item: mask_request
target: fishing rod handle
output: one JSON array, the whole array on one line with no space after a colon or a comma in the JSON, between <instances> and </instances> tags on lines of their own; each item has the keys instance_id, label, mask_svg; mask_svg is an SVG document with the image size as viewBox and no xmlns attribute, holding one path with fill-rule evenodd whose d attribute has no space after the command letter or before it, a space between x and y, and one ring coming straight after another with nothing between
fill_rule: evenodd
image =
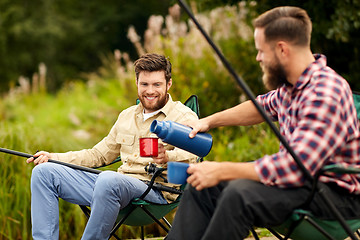
<instances>
[{"instance_id":1,"label":"fishing rod handle","mask_svg":"<svg viewBox=\"0 0 360 240\"><path fill-rule=\"evenodd\" d=\"M68 163L55 160L51 159L48 159L48 162L54 163L66 166L71 168L88 172L98 174L102 172L102 171L86 167L76 165ZM22 157L29 158L34 157L33 155L25 153L12 150L3 148L0 148L0 152L6 153L19 156Z\"/></svg>"}]
</instances>

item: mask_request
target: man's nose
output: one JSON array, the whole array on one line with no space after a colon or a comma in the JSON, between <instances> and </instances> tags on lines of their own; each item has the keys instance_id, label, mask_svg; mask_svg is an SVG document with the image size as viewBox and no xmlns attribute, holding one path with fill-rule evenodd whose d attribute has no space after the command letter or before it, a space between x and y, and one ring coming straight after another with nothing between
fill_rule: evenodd
<instances>
[{"instance_id":1,"label":"man's nose","mask_svg":"<svg viewBox=\"0 0 360 240\"><path fill-rule=\"evenodd\" d=\"M257 53L256 57L256 61L261 62L261 54L259 53Z\"/></svg>"},{"instance_id":2,"label":"man's nose","mask_svg":"<svg viewBox=\"0 0 360 240\"><path fill-rule=\"evenodd\" d=\"M151 93L155 92L155 90L154 86L149 85L146 90L147 93Z\"/></svg>"}]
</instances>

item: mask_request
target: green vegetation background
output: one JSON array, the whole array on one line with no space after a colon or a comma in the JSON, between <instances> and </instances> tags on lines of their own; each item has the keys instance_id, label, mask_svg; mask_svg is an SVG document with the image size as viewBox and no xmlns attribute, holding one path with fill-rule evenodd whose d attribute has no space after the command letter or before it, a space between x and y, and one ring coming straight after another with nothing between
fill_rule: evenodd
<instances>
[{"instance_id":1,"label":"green vegetation background","mask_svg":"<svg viewBox=\"0 0 360 240\"><path fill-rule=\"evenodd\" d=\"M0 147L30 153L42 150L60 152L90 148L106 135L115 121L120 111L132 105L137 97L132 58L128 52L116 50L111 54L98 54L100 66L96 72L84 74L78 79L62 79L61 89L54 93L51 88L58 85L53 77L54 69L49 70L45 64L39 64L39 70L34 72L32 79L20 78L0 100ZM147 29L142 32L141 38L136 32L137 28L129 28L127 35L138 56L147 51L162 53L169 57L173 65L173 86L170 92L175 100L185 101L192 93L199 96L201 116L204 116L231 107L247 99L192 23L181 16L179 6L171 7L168 16L154 15L150 16ZM261 72L255 60L256 52L253 41L251 21L260 9L268 8L265 0L262 6L253 1L243 1L231 6L219 7L205 12L197 13L197 18L238 72L257 95L264 92L261 80ZM0 153L0 239L31 239L30 194L30 178L33 165L25 163L25 159ZM262 124L257 126L220 128L210 132L214 139L214 146L206 160L225 161L251 161L278 150L278 141L266 125ZM80 239L86 222L85 218L78 207L60 200L60 239ZM123 238L139 237L139 230L135 228L125 227L119 231ZM146 231L152 236L164 236L163 232L151 225ZM75 52L64 60L73 63L83 52ZM344 39L340 41L353 41L348 35L342 34L340 26L333 36L341 35ZM357 18L345 14L344 19L354 19L353 23L357 24ZM15 58L29 57L19 54L11 59L16 62ZM198 12L197 5L192 4L194 12ZM29 22L27 26L36 26L37 23ZM56 73L62 76L62 70L58 69ZM22 31L21 26L12 30ZM20 8L14 8L13 13L18 12ZM6 0L2 4L11 3ZM79 30L85 26L79 25ZM0 37L0 42L5 39Z\"/></svg>"},{"instance_id":2,"label":"green vegetation background","mask_svg":"<svg viewBox=\"0 0 360 240\"><path fill-rule=\"evenodd\" d=\"M38 65L41 61L46 64L48 81L47 86L48 91L55 92L67 82L76 78L86 81L86 77L81 74L85 72L89 72L101 66L101 56L115 49L128 53L132 59L136 58L138 53L132 43L127 39L127 32L130 25L134 26L142 37L146 30L148 18L152 15L166 16L168 7L174 5L177 0L136 0L132 1L122 0L76 0L49 1L45 0L0 0L0 93L8 92L9 87L16 86L20 75L32 81ZM313 51L323 53L328 57L329 65L346 78L353 89L360 89L359 75L360 61L359 53L360 43L360 0L321 0L315 1L305 0L301 1L296 0L183 0L196 7L198 12L204 12L226 4L236 6L239 2L256 3L256 15L276 6L287 5L299 6L307 10L314 24L312 47ZM181 18L187 19L186 14L182 14ZM222 18L220 22L227 23Z\"/></svg>"},{"instance_id":3,"label":"green vegetation background","mask_svg":"<svg viewBox=\"0 0 360 240\"><path fill-rule=\"evenodd\" d=\"M0 142L1 147L29 153L41 150L60 152L90 148L106 135L115 121L120 111L132 105L137 97L133 64L128 54L117 50L112 54L102 57L102 65L97 72L86 75L87 81L71 81L55 94L48 93L46 89L47 85L46 66L39 66L38 81L33 82L23 79L18 86L11 89L0 101ZM180 17L179 8L174 7L171 14L164 18L160 16L150 16L149 26L144 37L145 41L141 44L134 28L129 31L129 37L139 53L146 52L160 52L170 57L173 65L173 78L174 84L170 92L174 99L183 101L192 94L198 94L200 101L200 106L202 117L214 112L234 105L246 99L197 30L192 26L188 27ZM255 50L253 46L252 31L247 22L251 14L251 6L243 5L215 9L207 14L199 14L198 18L237 68L240 74L253 81L251 85L257 91L261 91L260 71L255 60ZM30 178L33 165L25 163L25 159L11 155L1 154L0 161L1 168L0 183L0 239L31 239L30 202ZM264 154L276 151L277 142L265 125L245 128L225 128L210 132L214 135L214 146L208 159L219 161L242 161L253 160ZM85 226L85 219L78 207L60 200L60 239L79 239ZM133 228L125 228L120 231L124 238L136 237L139 231ZM147 231L152 235L163 235L158 229L151 229ZM227 20L226 28L220 22L225 16ZM235 56L232 52L238 52Z\"/></svg>"}]
</instances>

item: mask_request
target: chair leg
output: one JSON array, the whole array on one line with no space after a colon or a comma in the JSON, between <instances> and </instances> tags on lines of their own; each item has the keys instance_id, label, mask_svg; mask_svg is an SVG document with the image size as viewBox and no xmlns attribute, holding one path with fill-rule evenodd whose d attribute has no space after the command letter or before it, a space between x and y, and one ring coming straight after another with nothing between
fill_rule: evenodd
<instances>
[{"instance_id":1,"label":"chair leg","mask_svg":"<svg viewBox=\"0 0 360 240\"><path fill-rule=\"evenodd\" d=\"M83 212L84 214L87 218L88 219L89 219L91 211L88 207L83 205L79 205L79 206ZM110 235L109 240L112 237L117 238L115 239L120 240L122 239L118 237L115 233L116 232L112 232Z\"/></svg>"},{"instance_id":2,"label":"chair leg","mask_svg":"<svg viewBox=\"0 0 360 240\"><path fill-rule=\"evenodd\" d=\"M259 238L256 232L252 226L250 229L250 231L255 239L255 240L259 240Z\"/></svg>"},{"instance_id":3,"label":"chair leg","mask_svg":"<svg viewBox=\"0 0 360 240\"><path fill-rule=\"evenodd\" d=\"M161 227L167 232L169 232L169 229L164 226L164 224L163 224L150 213L146 208L141 205L142 206L140 206L142 210L146 212L148 216L149 216Z\"/></svg>"},{"instance_id":4,"label":"chair leg","mask_svg":"<svg viewBox=\"0 0 360 240\"><path fill-rule=\"evenodd\" d=\"M144 226L141 226L141 239L144 240L144 234L145 236L144 231Z\"/></svg>"},{"instance_id":5,"label":"chair leg","mask_svg":"<svg viewBox=\"0 0 360 240\"><path fill-rule=\"evenodd\" d=\"M83 205L79 205L79 206L87 218L88 220L90 216L90 209L87 207Z\"/></svg>"},{"instance_id":6,"label":"chair leg","mask_svg":"<svg viewBox=\"0 0 360 240\"><path fill-rule=\"evenodd\" d=\"M141 205L140 204L140 208L149 216L163 229L167 232L169 232L169 230L171 227L171 225L168 220L164 217L162 217L162 219L164 222L168 227L168 228L151 214L148 210ZM109 239L112 237L116 238L117 240L121 240L115 233L118 229L123 223L127 218L133 211L137 207L133 207L127 214L127 215L122 218L114 227L111 232L110 235ZM88 219L90 217L90 213L91 213L90 209L85 206L81 206L80 204L80 207ZM144 232L144 226L141 226L141 239L144 240L145 235Z\"/></svg>"},{"instance_id":7,"label":"chair leg","mask_svg":"<svg viewBox=\"0 0 360 240\"><path fill-rule=\"evenodd\" d=\"M284 238L277 233L277 232L270 228L267 228L276 238L280 240L284 240Z\"/></svg>"},{"instance_id":8,"label":"chair leg","mask_svg":"<svg viewBox=\"0 0 360 240\"><path fill-rule=\"evenodd\" d=\"M127 218L135 209L135 207L131 207L133 208L126 214L127 215L123 217L113 228L110 234L110 237L114 235L115 237L115 233L118 229L123 223Z\"/></svg>"},{"instance_id":9,"label":"chair leg","mask_svg":"<svg viewBox=\"0 0 360 240\"><path fill-rule=\"evenodd\" d=\"M306 216L305 215L304 220L305 220L309 222L311 224L320 232L326 237L331 240L335 240L332 236L328 234L325 230L314 221L310 218Z\"/></svg>"},{"instance_id":10,"label":"chair leg","mask_svg":"<svg viewBox=\"0 0 360 240\"><path fill-rule=\"evenodd\" d=\"M118 240L122 240L123 239L119 238L115 233L108 238L111 239L111 237L113 237Z\"/></svg>"},{"instance_id":11,"label":"chair leg","mask_svg":"<svg viewBox=\"0 0 360 240\"><path fill-rule=\"evenodd\" d=\"M275 237L281 240L285 240L289 239L291 235L296 228L301 222L304 219L308 217L305 215L301 215L300 219L299 219L296 221L292 222L290 226L289 225L289 229L285 236L283 237L275 231L273 229L269 228L268 229Z\"/></svg>"},{"instance_id":12,"label":"chair leg","mask_svg":"<svg viewBox=\"0 0 360 240\"><path fill-rule=\"evenodd\" d=\"M289 228L289 230L284 238L280 236L277 232L270 228L267 228L272 234L280 240L288 240L291 235L296 227L297 227L301 220L300 220L293 222ZM336 240L331 236L320 226L317 223L307 216L302 216L302 218L300 218L309 223L321 233L327 238L331 240Z\"/></svg>"},{"instance_id":13,"label":"chair leg","mask_svg":"<svg viewBox=\"0 0 360 240\"><path fill-rule=\"evenodd\" d=\"M168 220L164 217L162 217L162 219L169 228L170 229L172 227Z\"/></svg>"}]
</instances>

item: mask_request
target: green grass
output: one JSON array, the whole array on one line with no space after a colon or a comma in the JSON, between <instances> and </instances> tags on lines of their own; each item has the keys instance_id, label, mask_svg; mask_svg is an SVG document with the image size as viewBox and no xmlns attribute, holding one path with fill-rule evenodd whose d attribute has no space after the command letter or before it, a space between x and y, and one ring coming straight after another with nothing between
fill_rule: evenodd
<instances>
[{"instance_id":1,"label":"green grass","mask_svg":"<svg viewBox=\"0 0 360 240\"><path fill-rule=\"evenodd\" d=\"M0 114L1 118L0 127L0 147L32 154L38 150L44 150L58 152L81 149L91 147L105 136L115 121L119 112L131 104L128 100L123 98L122 89L116 86L118 81L100 82L91 87L83 83L76 83L72 87L60 91L58 95L54 96L46 93L38 94L20 95L4 97L1 101ZM30 178L33 165L25 163L25 158L0 153L0 239L31 239L30 204ZM79 239L85 224L85 220L79 209L70 204L60 201L61 238ZM86 138L79 137L76 133L79 129L86 133ZM111 94L98 94L94 91L100 89ZM102 87L105 84L109 91ZM74 117L79 121L73 121Z\"/></svg>"}]
</instances>

